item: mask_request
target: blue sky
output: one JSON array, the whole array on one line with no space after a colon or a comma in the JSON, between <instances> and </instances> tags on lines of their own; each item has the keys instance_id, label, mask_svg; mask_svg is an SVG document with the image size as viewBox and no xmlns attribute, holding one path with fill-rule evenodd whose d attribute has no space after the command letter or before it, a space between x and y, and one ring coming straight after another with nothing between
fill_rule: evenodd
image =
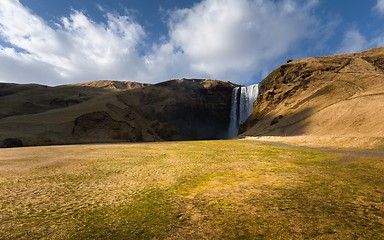
<instances>
[{"instance_id":1,"label":"blue sky","mask_svg":"<svg viewBox=\"0 0 384 240\"><path fill-rule=\"evenodd\" d=\"M62 1L40 0L0 0L0 82L33 83L56 85L102 79L124 80L153 83L176 78L206 78L228 80L240 84L248 85L259 82L272 70L290 59L362 51L370 48L384 46L384 0L203 0L199 1L187 0L160 0L156 1L142 0L70 0Z\"/></svg>"}]
</instances>

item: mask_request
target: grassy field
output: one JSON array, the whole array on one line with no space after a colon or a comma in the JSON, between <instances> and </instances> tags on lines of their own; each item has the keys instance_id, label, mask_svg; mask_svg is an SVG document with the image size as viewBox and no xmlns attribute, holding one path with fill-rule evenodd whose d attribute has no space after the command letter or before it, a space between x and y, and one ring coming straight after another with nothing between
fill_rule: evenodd
<instances>
[{"instance_id":1,"label":"grassy field","mask_svg":"<svg viewBox=\"0 0 384 240\"><path fill-rule=\"evenodd\" d=\"M11 149L0 149L0 239L384 239L384 156L354 152L336 152L276 146L254 142L233 140L109 145L89 145L38 147Z\"/></svg>"}]
</instances>

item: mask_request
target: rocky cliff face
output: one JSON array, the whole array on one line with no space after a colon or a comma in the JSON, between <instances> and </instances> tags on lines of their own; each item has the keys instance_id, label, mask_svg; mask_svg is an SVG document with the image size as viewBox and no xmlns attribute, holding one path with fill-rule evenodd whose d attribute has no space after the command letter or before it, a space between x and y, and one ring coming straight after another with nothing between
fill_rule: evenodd
<instances>
[{"instance_id":1,"label":"rocky cliff face","mask_svg":"<svg viewBox=\"0 0 384 240\"><path fill-rule=\"evenodd\" d=\"M118 95L119 100L126 106L127 111L139 113L140 117L144 118L151 122L152 130L159 138L166 140L197 139L218 139L226 137L229 123L231 92L234 86L231 82L193 79L191 80L181 79L160 83L141 90L136 90L122 93ZM164 129L163 124L169 125Z\"/></svg>"},{"instance_id":2,"label":"rocky cliff face","mask_svg":"<svg viewBox=\"0 0 384 240\"><path fill-rule=\"evenodd\" d=\"M379 136L384 137L384 48L379 48L360 53L339 55L324 57L309 58L290 62L281 66L264 79L259 86L259 95L254 105L254 111L240 130L242 136L287 136L310 135L318 136L331 135L341 136L345 135L354 136Z\"/></svg>"},{"instance_id":3,"label":"rocky cliff face","mask_svg":"<svg viewBox=\"0 0 384 240\"><path fill-rule=\"evenodd\" d=\"M0 84L0 146L41 145L77 143L108 142L131 142L173 140L212 139L225 138L228 129L230 108L231 94L232 89L235 85L229 82L223 81L196 79L181 79L164 82L154 85L128 82L108 81L104 80L73 85L54 87L32 85Z\"/></svg>"}]
</instances>

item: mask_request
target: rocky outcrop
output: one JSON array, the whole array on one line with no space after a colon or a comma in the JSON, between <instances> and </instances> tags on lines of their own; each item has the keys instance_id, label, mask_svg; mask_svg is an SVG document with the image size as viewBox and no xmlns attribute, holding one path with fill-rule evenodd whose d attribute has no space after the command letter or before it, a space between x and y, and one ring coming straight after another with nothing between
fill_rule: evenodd
<instances>
[{"instance_id":1,"label":"rocky outcrop","mask_svg":"<svg viewBox=\"0 0 384 240\"><path fill-rule=\"evenodd\" d=\"M178 140L182 139L186 140L197 139L215 139L226 138L228 129L231 100L231 91L235 85L229 82L224 81L197 79L180 79L160 83L143 89L136 89L131 91L123 92L118 95L119 100L125 105L127 110L135 113L146 120L172 126L172 131L168 131L164 134L164 130L158 129L151 129L156 135L165 140Z\"/></svg>"},{"instance_id":2,"label":"rocky outcrop","mask_svg":"<svg viewBox=\"0 0 384 240\"><path fill-rule=\"evenodd\" d=\"M136 131L135 127L130 125L129 122L123 121L117 121L112 118L107 112L103 111L94 112L85 114L75 119L74 126L72 132L72 136L76 139L84 141L102 141L106 139L123 140L132 142L143 141L143 139L140 131Z\"/></svg>"},{"instance_id":3,"label":"rocky outcrop","mask_svg":"<svg viewBox=\"0 0 384 240\"><path fill-rule=\"evenodd\" d=\"M311 58L293 61L283 65L276 69L259 84L259 95L254 105L254 111L240 129L241 136L287 136L310 135L318 136L333 135L341 136L345 135L356 136L384 136L384 125L382 121L384 117L384 48L379 48L360 53Z\"/></svg>"},{"instance_id":4,"label":"rocky outcrop","mask_svg":"<svg viewBox=\"0 0 384 240\"><path fill-rule=\"evenodd\" d=\"M8 148L18 147L22 147L24 146L22 141L18 138L8 138L3 140L2 146Z\"/></svg>"}]
</instances>

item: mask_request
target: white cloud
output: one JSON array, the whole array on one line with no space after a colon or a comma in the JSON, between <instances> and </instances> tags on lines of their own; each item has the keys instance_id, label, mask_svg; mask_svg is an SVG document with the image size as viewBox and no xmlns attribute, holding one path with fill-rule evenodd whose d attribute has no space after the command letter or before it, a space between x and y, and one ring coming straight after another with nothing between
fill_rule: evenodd
<instances>
[{"instance_id":1,"label":"white cloud","mask_svg":"<svg viewBox=\"0 0 384 240\"><path fill-rule=\"evenodd\" d=\"M46 76L48 82L57 83L72 82L103 78L116 78L120 79L137 76L143 61L136 52L140 42L145 35L144 31L140 25L130 20L128 16L118 16L106 12L106 23L97 23L92 21L81 12L74 11L69 17L65 17L55 24L55 28L51 27L42 19L35 15L16 0L3 0L0 4L0 35L8 42L17 49L21 49L21 52L15 52L12 47L1 47L0 52L0 61L5 62L12 60L13 64L11 70L0 72L0 80L20 82L28 81L41 82L45 72L52 72L56 73ZM17 71L17 69L33 69L33 73L40 72L40 74L31 74L25 73L30 79L19 79L19 74L12 75L11 71Z\"/></svg>"},{"instance_id":2,"label":"white cloud","mask_svg":"<svg viewBox=\"0 0 384 240\"><path fill-rule=\"evenodd\" d=\"M377 0L377 3L375 7L376 10L381 13L384 13L384 0Z\"/></svg>"},{"instance_id":3,"label":"white cloud","mask_svg":"<svg viewBox=\"0 0 384 240\"><path fill-rule=\"evenodd\" d=\"M346 32L342 41L341 46L338 51L338 53L347 53L358 52L367 48L369 44L367 40L358 30L355 29L351 29Z\"/></svg>"},{"instance_id":4,"label":"white cloud","mask_svg":"<svg viewBox=\"0 0 384 240\"><path fill-rule=\"evenodd\" d=\"M317 1L309 1L308 4L300 5L295 1L291 0L275 1L269 1L257 0L253 1L245 0L206 0L190 9L182 9L175 12L170 25L170 35L172 44L182 50L191 68L195 71L222 78L234 78L247 80L256 70L261 71L260 67L269 68L273 62L282 57L300 41L314 34L312 30L316 28L317 21L311 14L311 10Z\"/></svg>"},{"instance_id":5,"label":"white cloud","mask_svg":"<svg viewBox=\"0 0 384 240\"><path fill-rule=\"evenodd\" d=\"M375 35L370 38L367 37L363 35L360 31L355 28L351 28L345 32L344 37L339 48L338 53L349 53L358 52L369 49L369 48L382 47L384 46L384 34L381 34Z\"/></svg>"},{"instance_id":6,"label":"white cloud","mask_svg":"<svg viewBox=\"0 0 384 240\"><path fill-rule=\"evenodd\" d=\"M384 34L382 34L376 37L372 40L373 47L383 47L384 45Z\"/></svg>"},{"instance_id":7,"label":"white cloud","mask_svg":"<svg viewBox=\"0 0 384 240\"><path fill-rule=\"evenodd\" d=\"M18 53L14 50L10 48L0 48L0 82L13 82L24 83L35 82L43 84L53 84L52 80L58 80L57 72L53 69L51 65L38 61L24 54Z\"/></svg>"},{"instance_id":8,"label":"white cloud","mask_svg":"<svg viewBox=\"0 0 384 240\"><path fill-rule=\"evenodd\" d=\"M188 9L179 9L169 13L169 34L162 43L153 42L144 46L142 42L147 41L147 34L141 25L127 16L113 14L101 9L105 15L105 22L95 22L83 13L75 10L70 15L50 24L32 12L17 0L0 0L0 39L7 43L0 47L0 81L15 82L32 82L47 83L52 85L98 79L110 79L154 82L177 77L207 77L230 80L239 83L247 83L256 72L264 74L272 69L290 51L304 40L317 36L323 27L312 13L318 2L317 0L306 1L286 0L275 1L263 0L205 0Z\"/></svg>"}]
</instances>

